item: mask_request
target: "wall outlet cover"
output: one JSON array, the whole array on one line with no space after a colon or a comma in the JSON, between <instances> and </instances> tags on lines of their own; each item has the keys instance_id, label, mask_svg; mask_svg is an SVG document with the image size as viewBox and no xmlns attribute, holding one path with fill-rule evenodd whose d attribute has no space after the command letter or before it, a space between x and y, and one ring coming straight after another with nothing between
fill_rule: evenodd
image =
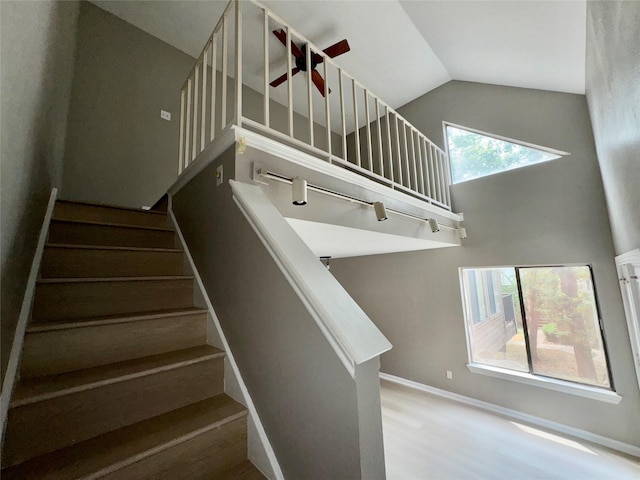
<instances>
[{"instance_id":1,"label":"wall outlet cover","mask_svg":"<svg viewBox=\"0 0 640 480\"><path fill-rule=\"evenodd\" d=\"M224 181L223 169L223 165L221 163L216 169L216 186L217 186L221 185Z\"/></svg>"},{"instance_id":2,"label":"wall outlet cover","mask_svg":"<svg viewBox=\"0 0 640 480\"><path fill-rule=\"evenodd\" d=\"M451 379L453 378L452 371L448 371L447 369L446 373L447 379Z\"/></svg>"},{"instance_id":3,"label":"wall outlet cover","mask_svg":"<svg viewBox=\"0 0 640 480\"><path fill-rule=\"evenodd\" d=\"M171 121L171 113L167 111L161 110L161 118L168 121Z\"/></svg>"}]
</instances>

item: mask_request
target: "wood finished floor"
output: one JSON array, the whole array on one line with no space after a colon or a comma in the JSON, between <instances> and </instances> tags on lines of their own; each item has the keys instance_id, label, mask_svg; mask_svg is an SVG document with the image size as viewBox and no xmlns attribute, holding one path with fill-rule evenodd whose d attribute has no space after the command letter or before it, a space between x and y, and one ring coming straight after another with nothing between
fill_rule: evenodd
<instances>
[{"instance_id":1,"label":"wood finished floor","mask_svg":"<svg viewBox=\"0 0 640 480\"><path fill-rule=\"evenodd\" d=\"M640 460L590 443L513 421L468 405L382 380L381 385L382 412L387 476L388 480L440 479L445 480L495 479L522 480L546 479L585 480L589 479L640 480Z\"/></svg>"}]
</instances>

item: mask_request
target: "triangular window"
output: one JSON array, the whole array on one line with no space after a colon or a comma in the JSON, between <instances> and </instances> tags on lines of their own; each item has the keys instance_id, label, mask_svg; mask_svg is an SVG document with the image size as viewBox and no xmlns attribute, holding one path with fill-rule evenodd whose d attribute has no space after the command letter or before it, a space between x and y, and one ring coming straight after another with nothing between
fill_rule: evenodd
<instances>
[{"instance_id":1,"label":"triangular window","mask_svg":"<svg viewBox=\"0 0 640 480\"><path fill-rule=\"evenodd\" d=\"M451 166L452 182L457 183L521 167L555 159L568 154L548 148L529 145L519 142L493 136L453 125L445 124L449 155Z\"/></svg>"}]
</instances>

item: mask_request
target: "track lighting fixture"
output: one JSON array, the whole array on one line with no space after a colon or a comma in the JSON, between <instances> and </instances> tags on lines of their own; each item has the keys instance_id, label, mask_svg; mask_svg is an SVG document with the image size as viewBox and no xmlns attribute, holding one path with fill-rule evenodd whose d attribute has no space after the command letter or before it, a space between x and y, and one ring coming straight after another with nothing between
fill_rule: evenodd
<instances>
[{"instance_id":1,"label":"track lighting fixture","mask_svg":"<svg viewBox=\"0 0 640 480\"><path fill-rule=\"evenodd\" d=\"M374 202L373 204L376 216L378 221L383 221L388 219L386 209L383 203L381 202Z\"/></svg>"},{"instance_id":2,"label":"track lighting fixture","mask_svg":"<svg viewBox=\"0 0 640 480\"><path fill-rule=\"evenodd\" d=\"M427 220L433 233L439 232L440 231L440 227L438 222L437 219L433 218L431 218Z\"/></svg>"},{"instance_id":3,"label":"track lighting fixture","mask_svg":"<svg viewBox=\"0 0 640 480\"><path fill-rule=\"evenodd\" d=\"M297 177L292 180L292 204L298 206L307 205L307 181L298 177Z\"/></svg>"}]
</instances>

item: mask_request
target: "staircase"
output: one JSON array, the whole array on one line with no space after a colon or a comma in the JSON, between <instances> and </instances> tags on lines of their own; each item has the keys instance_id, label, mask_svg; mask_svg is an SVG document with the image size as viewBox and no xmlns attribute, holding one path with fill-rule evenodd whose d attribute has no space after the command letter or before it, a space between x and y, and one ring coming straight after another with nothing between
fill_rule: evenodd
<instances>
[{"instance_id":1,"label":"staircase","mask_svg":"<svg viewBox=\"0 0 640 480\"><path fill-rule=\"evenodd\" d=\"M2 454L2 479L65 479L88 478L130 479L264 479L262 475L247 459L247 411L224 393L223 368L224 352L206 344L207 311L194 306L194 277L184 275L184 253L176 247L176 237L166 213L64 201L56 202L36 288L31 322L26 334L18 382L11 401Z\"/></svg>"}]
</instances>

